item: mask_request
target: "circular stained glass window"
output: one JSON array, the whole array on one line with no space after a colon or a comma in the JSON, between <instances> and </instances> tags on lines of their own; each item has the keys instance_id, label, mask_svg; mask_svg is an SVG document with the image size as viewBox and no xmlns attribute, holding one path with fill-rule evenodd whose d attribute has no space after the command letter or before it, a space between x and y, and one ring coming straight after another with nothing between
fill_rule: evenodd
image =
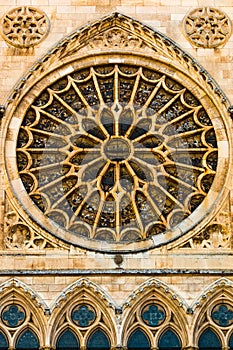
<instances>
[{"instance_id":1,"label":"circular stained glass window","mask_svg":"<svg viewBox=\"0 0 233 350\"><path fill-rule=\"evenodd\" d=\"M71 72L52 83L35 96L21 118L21 124L17 140L17 166L20 178L31 201L22 198L23 205L36 222L66 242L91 248L109 250L109 244L117 250L130 243L147 241L151 237L158 237L169 231L174 230L200 206L209 192L215 177L218 160L218 151L215 131L206 108L190 90L167 74L140 66L121 64L105 64ZM179 235L185 230L181 228ZM191 227L190 221L186 227Z\"/></svg>"},{"instance_id":2,"label":"circular stained glass window","mask_svg":"<svg viewBox=\"0 0 233 350\"><path fill-rule=\"evenodd\" d=\"M96 315L95 310L91 306L86 304L82 304L74 308L71 315L72 321L77 325L81 327L87 327L91 325L95 320L96 319Z\"/></svg>"},{"instance_id":3,"label":"circular stained glass window","mask_svg":"<svg viewBox=\"0 0 233 350\"><path fill-rule=\"evenodd\" d=\"M153 327L160 326L164 321L166 317L166 314L164 309L161 305L155 304L148 304L142 311L141 316L143 320L148 326Z\"/></svg>"},{"instance_id":4,"label":"circular stained glass window","mask_svg":"<svg viewBox=\"0 0 233 350\"><path fill-rule=\"evenodd\" d=\"M25 321L26 315L25 311L22 306L21 306L17 304L10 304L3 308L1 316L2 320L2 321L6 326L14 328L19 326Z\"/></svg>"},{"instance_id":5,"label":"circular stained glass window","mask_svg":"<svg viewBox=\"0 0 233 350\"><path fill-rule=\"evenodd\" d=\"M223 303L225 304L219 304L214 307L211 314L213 321L218 325L222 327L227 327L232 325L233 323L233 308L231 305L227 304Z\"/></svg>"}]
</instances>

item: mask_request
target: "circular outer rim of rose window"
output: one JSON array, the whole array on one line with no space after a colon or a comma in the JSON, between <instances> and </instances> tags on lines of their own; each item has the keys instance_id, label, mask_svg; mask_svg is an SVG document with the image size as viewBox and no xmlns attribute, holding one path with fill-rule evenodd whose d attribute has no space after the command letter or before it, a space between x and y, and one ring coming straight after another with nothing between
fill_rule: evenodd
<instances>
[{"instance_id":1,"label":"circular outer rim of rose window","mask_svg":"<svg viewBox=\"0 0 233 350\"><path fill-rule=\"evenodd\" d=\"M9 198L15 198L14 205L31 227L48 239L55 242L63 247L71 245L91 250L109 253L119 252L128 253L143 251L166 245L169 247L177 246L177 242L185 242L201 229L216 213L219 207L228 193L228 188L226 184L228 180L229 172L230 151L228 131L224 121L228 114L226 106L214 100L215 93L210 89L207 92L196 78L189 76L170 62L165 62L158 58L149 58L138 53L134 55L120 54L125 64L146 67L152 70L157 71L169 77L188 89L196 98L207 112L210 118L214 128L217 140L218 150L218 161L216 175L209 191L202 203L186 218L173 228L167 230L163 232L138 241L115 242L95 240L81 236L78 237L66 229L61 227L44 215L31 199L25 189L18 172L16 154L18 134L25 112L44 89L68 74L70 75L76 71L93 66L100 66L114 61L119 62L119 53L110 53L112 54L97 54L94 56L86 56L58 67L54 70L43 76L26 91L11 111L6 135L5 152L5 158L6 170L10 186L8 189L8 194Z\"/></svg>"}]
</instances>

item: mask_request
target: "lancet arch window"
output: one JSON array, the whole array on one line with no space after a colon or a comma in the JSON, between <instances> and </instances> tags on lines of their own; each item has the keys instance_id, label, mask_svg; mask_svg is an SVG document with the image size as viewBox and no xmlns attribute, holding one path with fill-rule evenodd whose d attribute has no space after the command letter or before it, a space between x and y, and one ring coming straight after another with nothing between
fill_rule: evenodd
<instances>
[{"instance_id":1,"label":"lancet arch window","mask_svg":"<svg viewBox=\"0 0 233 350\"><path fill-rule=\"evenodd\" d=\"M187 342L188 337L187 335L187 331L184 320L186 316L184 310L178 306L175 305L165 298L161 290L153 290L153 283L151 282L150 286L151 290L145 291L139 300L133 302L129 308L127 305L125 311L127 315L124 324L123 344L129 349L147 349L149 350L154 348L164 350L181 349ZM146 288L144 285L139 288L140 292ZM134 295L138 295L136 291Z\"/></svg>"},{"instance_id":2,"label":"lancet arch window","mask_svg":"<svg viewBox=\"0 0 233 350\"><path fill-rule=\"evenodd\" d=\"M45 339L46 320L44 316L45 309L43 307L45 304L41 298L29 287L17 280L12 279L1 285L1 289L0 322L0 350L11 348L18 350L25 350L23 349L37 350L44 345Z\"/></svg>"},{"instance_id":3,"label":"lancet arch window","mask_svg":"<svg viewBox=\"0 0 233 350\"><path fill-rule=\"evenodd\" d=\"M74 332L69 329L67 329L61 333L58 338L56 345L56 349L59 350L76 350L80 349L79 342L78 338L77 337Z\"/></svg>"},{"instance_id":4,"label":"lancet arch window","mask_svg":"<svg viewBox=\"0 0 233 350\"><path fill-rule=\"evenodd\" d=\"M20 334L16 342L16 350L35 350L39 350L39 346L40 347L38 338L34 332L30 329L26 329Z\"/></svg>"},{"instance_id":5,"label":"lancet arch window","mask_svg":"<svg viewBox=\"0 0 233 350\"><path fill-rule=\"evenodd\" d=\"M216 333L211 329L210 328L206 328L208 329L204 330L200 337L198 342L198 346L199 350L220 350L222 349L222 345L220 340Z\"/></svg>"},{"instance_id":6,"label":"lancet arch window","mask_svg":"<svg viewBox=\"0 0 233 350\"><path fill-rule=\"evenodd\" d=\"M116 344L116 333L113 322L114 316L114 311L111 315L111 308L108 308L108 303L105 303L105 299L101 300L98 294L98 299L92 291L90 285L83 280L84 285L88 285L88 288L82 287L78 289L76 294L71 296L62 307L61 309L57 309L52 319L53 328L53 332L51 335L51 345L57 349L62 350L68 349L72 350L81 349L93 350L97 349L102 350L110 350L111 347ZM98 289L97 285L93 285L93 288ZM71 286L72 293L75 287Z\"/></svg>"},{"instance_id":7,"label":"lancet arch window","mask_svg":"<svg viewBox=\"0 0 233 350\"><path fill-rule=\"evenodd\" d=\"M166 329L159 339L158 346L159 344L159 350L172 350L174 349L181 350L181 342L179 336L171 329Z\"/></svg>"},{"instance_id":8,"label":"lancet arch window","mask_svg":"<svg viewBox=\"0 0 233 350\"><path fill-rule=\"evenodd\" d=\"M139 328L138 328L132 332L129 337L127 345L127 349L130 350L141 349L146 350L150 350L151 346L150 341L148 337L144 332L144 331Z\"/></svg>"}]
</instances>

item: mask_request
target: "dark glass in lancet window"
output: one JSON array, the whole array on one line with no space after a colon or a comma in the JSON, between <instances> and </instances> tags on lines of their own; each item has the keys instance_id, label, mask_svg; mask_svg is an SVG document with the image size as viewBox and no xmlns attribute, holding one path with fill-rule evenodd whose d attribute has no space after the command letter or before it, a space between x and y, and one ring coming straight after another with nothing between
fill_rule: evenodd
<instances>
[{"instance_id":1,"label":"dark glass in lancet window","mask_svg":"<svg viewBox=\"0 0 233 350\"><path fill-rule=\"evenodd\" d=\"M30 330L25 330L19 337L16 344L16 349L19 350L39 350L39 342L37 336Z\"/></svg>"},{"instance_id":2,"label":"dark glass in lancet window","mask_svg":"<svg viewBox=\"0 0 233 350\"><path fill-rule=\"evenodd\" d=\"M232 334L229 341L229 350L233 350L233 334Z\"/></svg>"},{"instance_id":3,"label":"dark glass in lancet window","mask_svg":"<svg viewBox=\"0 0 233 350\"><path fill-rule=\"evenodd\" d=\"M127 346L128 350L138 350L136 349L150 350L150 343L148 338L145 334L141 329L137 329L130 335Z\"/></svg>"},{"instance_id":4,"label":"dark glass in lancet window","mask_svg":"<svg viewBox=\"0 0 233 350\"><path fill-rule=\"evenodd\" d=\"M79 342L77 338L71 330L67 329L60 335L57 342L56 347L57 350L78 350L80 349L79 344Z\"/></svg>"},{"instance_id":5,"label":"dark glass in lancet window","mask_svg":"<svg viewBox=\"0 0 233 350\"><path fill-rule=\"evenodd\" d=\"M104 332L102 330L98 329L89 337L87 344L87 350L110 350L110 343L108 338Z\"/></svg>"},{"instance_id":6,"label":"dark glass in lancet window","mask_svg":"<svg viewBox=\"0 0 233 350\"><path fill-rule=\"evenodd\" d=\"M221 350L222 348L220 341L220 340L216 334L210 329L206 329L202 334L200 337L198 344L199 350Z\"/></svg>"},{"instance_id":7,"label":"dark glass in lancet window","mask_svg":"<svg viewBox=\"0 0 233 350\"><path fill-rule=\"evenodd\" d=\"M0 350L7 350L8 348L8 343L5 335L1 332L0 333Z\"/></svg>"},{"instance_id":8,"label":"dark glass in lancet window","mask_svg":"<svg viewBox=\"0 0 233 350\"><path fill-rule=\"evenodd\" d=\"M162 335L159 340L159 349L162 350L166 350L181 349L181 344L180 340L176 334L173 330L167 329Z\"/></svg>"}]
</instances>

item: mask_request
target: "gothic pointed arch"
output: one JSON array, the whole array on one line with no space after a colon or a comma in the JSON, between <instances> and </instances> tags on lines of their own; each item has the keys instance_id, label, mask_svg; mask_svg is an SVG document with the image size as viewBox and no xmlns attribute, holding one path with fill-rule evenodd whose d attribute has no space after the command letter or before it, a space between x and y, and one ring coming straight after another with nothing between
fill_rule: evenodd
<instances>
[{"instance_id":1,"label":"gothic pointed arch","mask_svg":"<svg viewBox=\"0 0 233 350\"><path fill-rule=\"evenodd\" d=\"M195 300L192 307L193 313L191 332L193 336L192 342L197 346L197 340L201 338L204 345L209 337L213 340L214 345L218 343L217 338L222 346L229 346L230 339L232 334L233 316L233 282L225 278L220 278L212 283L207 287L204 290Z\"/></svg>"},{"instance_id":2,"label":"gothic pointed arch","mask_svg":"<svg viewBox=\"0 0 233 350\"><path fill-rule=\"evenodd\" d=\"M109 342L112 346L116 344L116 335L115 314L116 304L104 289L93 282L85 278L81 278L64 289L56 299L51 307L52 313L49 323L49 337L52 346L56 346L56 345L64 332L71 332L77 338L77 342L82 346L92 345L98 333L105 344L109 338Z\"/></svg>"},{"instance_id":3,"label":"gothic pointed arch","mask_svg":"<svg viewBox=\"0 0 233 350\"><path fill-rule=\"evenodd\" d=\"M188 306L180 295L173 290L169 285L157 279L153 278L141 284L134 292L132 292L123 304L123 313L121 331L123 346L127 346L127 343L131 341L131 337L138 332L142 332L150 342L152 348L157 347L163 336L166 332L174 333L174 337L178 336L183 347L187 346L189 343L187 317L186 313L188 309Z\"/></svg>"},{"instance_id":4,"label":"gothic pointed arch","mask_svg":"<svg viewBox=\"0 0 233 350\"><path fill-rule=\"evenodd\" d=\"M0 285L1 304L0 309L0 329L3 329L6 336L6 339L9 345L15 347L18 341L23 342L25 338L29 340L31 334L32 343L35 343L36 338L41 347L44 345L46 340L46 331L47 333L46 324L47 322L45 314L49 314L49 308L38 293L34 291L31 287L18 279L14 278L6 281Z\"/></svg>"},{"instance_id":5,"label":"gothic pointed arch","mask_svg":"<svg viewBox=\"0 0 233 350\"><path fill-rule=\"evenodd\" d=\"M216 83L198 63L169 38L134 19L118 13L113 13L72 33L62 40L37 62L32 67L17 84L7 100L2 142L5 150L6 175L9 182L6 192L14 210L18 212L33 232L38 233L50 242L67 249L72 245L92 250L110 253L118 251L125 252L141 251L166 245L171 248L187 241L209 222L223 203L229 191L229 165L231 157L231 137L229 133L229 101Z\"/></svg>"}]
</instances>

